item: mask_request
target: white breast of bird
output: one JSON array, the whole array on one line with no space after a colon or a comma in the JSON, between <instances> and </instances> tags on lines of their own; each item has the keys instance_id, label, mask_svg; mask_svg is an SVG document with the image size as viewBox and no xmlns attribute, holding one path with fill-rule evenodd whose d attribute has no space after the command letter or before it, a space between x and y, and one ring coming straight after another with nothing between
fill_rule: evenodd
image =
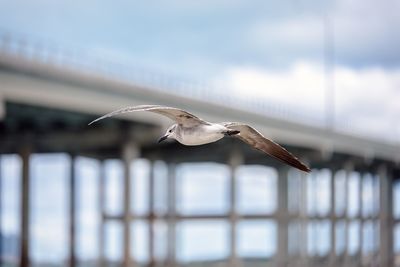
<instances>
[{"instance_id":1,"label":"white breast of bird","mask_svg":"<svg viewBox=\"0 0 400 267\"><path fill-rule=\"evenodd\" d=\"M180 133L177 137L177 141L185 145L192 146L205 144L214 142L219 140L224 137L223 131L227 129L223 126L218 124L212 124L208 125L199 125L195 127L186 128L181 126Z\"/></svg>"}]
</instances>

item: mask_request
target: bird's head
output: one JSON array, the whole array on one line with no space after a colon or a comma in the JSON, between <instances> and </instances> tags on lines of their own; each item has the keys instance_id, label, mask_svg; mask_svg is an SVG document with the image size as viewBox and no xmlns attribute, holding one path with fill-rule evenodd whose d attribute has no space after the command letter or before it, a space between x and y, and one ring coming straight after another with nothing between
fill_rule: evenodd
<instances>
[{"instance_id":1,"label":"bird's head","mask_svg":"<svg viewBox=\"0 0 400 267\"><path fill-rule=\"evenodd\" d=\"M159 143L167 139L168 138L174 138L174 139L176 138L176 134L177 124L173 124L175 125L170 126L167 130L164 135L159 138L158 143Z\"/></svg>"}]
</instances>

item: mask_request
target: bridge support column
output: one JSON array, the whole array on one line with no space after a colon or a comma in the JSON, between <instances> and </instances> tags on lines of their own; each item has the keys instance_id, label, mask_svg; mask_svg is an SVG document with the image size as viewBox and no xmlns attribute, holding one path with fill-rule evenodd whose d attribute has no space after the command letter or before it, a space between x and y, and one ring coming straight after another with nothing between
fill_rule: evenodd
<instances>
[{"instance_id":1,"label":"bridge support column","mask_svg":"<svg viewBox=\"0 0 400 267\"><path fill-rule=\"evenodd\" d=\"M106 265L105 252L105 241L106 243L105 236L105 205L106 201L105 186L105 169L104 160L100 161L100 171L98 179L98 208L99 220L100 222L98 231L99 237L99 262L98 266L103 267L107 266Z\"/></svg>"},{"instance_id":2,"label":"bridge support column","mask_svg":"<svg viewBox=\"0 0 400 267\"><path fill-rule=\"evenodd\" d=\"M149 213L149 223L148 230L149 230L148 234L149 242L148 246L149 252L149 262L148 266L150 267L154 267L156 265L155 258L155 235L154 231L155 223L155 187L154 166L154 162L152 159L150 162L149 184L148 193L149 191L149 207L148 205Z\"/></svg>"},{"instance_id":3,"label":"bridge support column","mask_svg":"<svg viewBox=\"0 0 400 267\"><path fill-rule=\"evenodd\" d=\"M335 182L335 178L337 170L338 169L331 169L330 186L330 204L331 202L330 217L331 224L330 235L331 243L330 245L329 266L333 267L337 266L337 258L335 248L336 250L336 237L335 232L337 220L336 213L336 197Z\"/></svg>"},{"instance_id":4,"label":"bridge support column","mask_svg":"<svg viewBox=\"0 0 400 267\"><path fill-rule=\"evenodd\" d=\"M3 190L4 190L3 187L4 186L3 184L2 167L2 155L0 152L0 207L3 207L2 197L4 193ZM2 240L0 240L0 251L4 251L4 244ZM0 266L6 265L5 264L4 262L3 264L3 260L1 256L0 258ZM2 232L0 228L0 235L2 236L3 233Z\"/></svg>"},{"instance_id":5,"label":"bridge support column","mask_svg":"<svg viewBox=\"0 0 400 267\"><path fill-rule=\"evenodd\" d=\"M345 193L344 191L345 201L344 199L345 206L343 212L345 218L347 218L348 211L349 195L349 178L355 167L354 162L350 161L345 164L344 168L345 172L345 188L344 186ZM347 266L351 265L350 257L349 252L349 246L348 242L349 238L349 220L345 220L344 227L344 238L345 242L344 247L344 254L342 258L342 266Z\"/></svg>"},{"instance_id":6,"label":"bridge support column","mask_svg":"<svg viewBox=\"0 0 400 267\"><path fill-rule=\"evenodd\" d=\"M30 162L31 148L29 145L25 145L20 154L22 160L21 195L21 203L20 216L21 220L20 229L21 236L20 247L20 258L19 267L29 267L30 265L29 245L30 237L29 229L30 219L30 211L29 207L30 195Z\"/></svg>"},{"instance_id":7,"label":"bridge support column","mask_svg":"<svg viewBox=\"0 0 400 267\"><path fill-rule=\"evenodd\" d=\"M309 222L307 213L308 205L307 196L308 198L307 190L308 176L309 175L302 172L300 175L300 189L301 193L300 206L299 214L300 220L300 235L299 233L300 238L304 243L300 246L299 251L301 262L300 266L304 267L308 267L309 265L308 248L308 238L307 233L308 229L308 222Z\"/></svg>"},{"instance_id":8,"label":"bridge support column","mask_svg":"<svg viewBox=\"0 0 400 267\"><path fill-rule=\"evenodd\" d=\"M168 227L167 238L168 242L167 249L167 267L176 267L176 168L175 164L169 164L168 169L168 186L167 184L168 192L168 212L167 221Z\"/></svg>"},{"instance_id":9,"label":"bridge support column","mask_svg":"<svg viewBox=\"0 0 400 267\"><path fill-rule=\"evenodd\" d=\"M392 188L392 178L387 166L383 165L379 167L378 173L380 180L380 246L379 250L380 258L380 266L385 267L393 266L393 226L392 205L393 201Z\"/></svg>"},{"instance_id":10,"label":"bridge support column","mask_svg":"<svg viewBox=\"0 0 400 267\"><path fill-rule=\"evenodd\" d=\"M363 233L364 224L363 215L363 208L364 210L363 203L363 185L365 177L365 172L364 170L360 170L360 178L358 186L358 193L359 191L358 200L358 212L359 210L357 217L360 223L360 226L358 230L359 241L358 244L359 249L357 255L357 256L359 260L357 264L357 266L362 267L363 263L363 242L364 238Z\"/></svg>"},{"instance_id":11,"label":"bridge support column","mask_svg":"<svg viewBox=\"0 0 400 267\"><path fill-rule=\"evenodd\" d=\"M230 205L229 218L231 226L230 231L230 247L229 266L233 267L237 267L242 266L242 264L238 256L237 251L237 227L238 217L236 205L237 200L236 199L236 186L237 182L236 175L236 170L244 161L243 157L238 150L232 150L229 160L229 164L230 168L231 178L229 182L230 184L230 194L229 192Z\"/></svg>"},{"instance_id":12,"label":"bridge support column","mask_svg":"<svg viewBox=\"0 0 400 267\"><path fill-rule=\"evenodd\" d=\"M277 211L278 216L277 221L278 219L278 243L277 266L283 267L288 265L288 215L288 169L285 165L278 170L278 213Z\"/></svg>"},{"instance_id":13,"label":"bridge support column","mask_svg":"<svg viewBox=\"0 0 400 267\"><path fill-rule=\"evenodd\" d=\"M70 163L70 170L69 193L69 267L75 267L76 265L76 258L75 247L76 233L75 229L76 221L76 187L75 164L75 156L71 154Z\"/></svg>"},{"instance_id":14,"label":"bridge support column","mask_svg":"<svg viewBox=\"0 0 400 267\"><path fill-rule=\"evenodd\" d=\"M123 262L122 267L129 267L133 266L132 262L131 251L131 226L132 218L131 213L132 215L131 208L131 164L134 158L136 158L138 154L138 150L136 145L129 142L123 145L122 154L124 170L124 200L123 223L124 234L123 241Z\"/></svg>"}]
</instances>

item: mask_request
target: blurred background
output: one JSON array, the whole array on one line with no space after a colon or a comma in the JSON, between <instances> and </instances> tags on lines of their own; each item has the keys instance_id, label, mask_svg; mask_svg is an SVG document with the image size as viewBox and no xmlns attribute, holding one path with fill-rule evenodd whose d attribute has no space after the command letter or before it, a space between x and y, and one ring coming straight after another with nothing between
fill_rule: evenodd
<instances>
[{"instance_id":1,"label":"blurred background","mask_svg":"<svg viewBox=\"0 0 400 267\"><path fill-rule=\"evenodd\" d=\"M234 266L400 266L400 15L400 2L392 0L318 1L301 0L277 1L121 1L0 1L0 266L169 266ZM185 147L175 142L156 144L156 140L171 123L167 118L145 113L130 114L87 126L91 119L115 109L136 104L161 104L184 108L207 120L247 122L288 149L312 167L311 174L302 173L260 153L231 138L199 147Z\"/></svg>"}]
</instances>

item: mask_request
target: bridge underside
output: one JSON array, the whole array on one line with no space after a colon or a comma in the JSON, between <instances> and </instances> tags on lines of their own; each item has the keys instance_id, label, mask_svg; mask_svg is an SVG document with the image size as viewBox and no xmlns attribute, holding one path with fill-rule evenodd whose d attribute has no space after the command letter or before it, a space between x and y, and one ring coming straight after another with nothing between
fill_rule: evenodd
<instances>
[{"instance_id":1,"label":"bridge underside","mask_svg":"<svg viewBox=\"0 0 400 267\"><path fill-rule=\"evenodd\" d=\"M165 129L153 124L112 118L104 120L96 124L88 126L88 122L97 117L87 114L11 102L6 102L5 107L6 116L0 123L0 153L18 153L24 146L29 145L37 153L54 153L59 152L84 155L100 159L120 158L123 146L127 143L134 143L138 146L141 156L147 158L157 158L171 163L205 161L225 163L229 160L233 150L239 150L243 155L245 164L260 164L278 167L282 165L280 162L257 151L235 138L226 138L211 144L190 147L184 146L175 141L168 141L157 145L156 141ZM319 150L282 144L286 148L298 157L307 161L312 168L341 168L350 161L358 168L365 168L372 169L382 164L391 164L391 162L377 159L368 159L359 156L340 153L333 153L325 154ZM391 168L396 169L396 165L392 164Z\"/></svg>"},{"instance_id":2,"label":"bridge underside","mask_svg":"<svg viewBox=\"0 0 400 267\"><path fill-rule=\"evenodd\" d=\"M149 213L139 218L148 221L150 226L149 239L154 240L153 226L156 220L164 220L168 226L168 254L163 266L176 266L175 227L178 221L194 219L226 219L230 225L230 254L225 263L230 266L244 266L245 260L238 258L236 230L238 222L243 219L270 219L277 222L277 250L273 258L259 262L270 266L310 266L317 263L321 266L368 266L376 264L380 266L393 266L395 259L393 255L393 229L398 220L393 218L392 213L393 198L392 193L392 185L399 176L398 166L386 160L372 159L338 153L325 154L318 150L303 147L285 146L291 152L307 162L313 169L313 174L307 175L290 169L280 162L253 149L233 138L226 138L216 143L195 147L186 147L176 142L156 143L157 137L165 130L154 124L116 119L108 119L90 126L86 124L96 117L88 114L11 102L6 102L5 107L5 117L0 123L0 154L16 153L20 155L23 163L21 190L21 245L20 266L29 266L29 225L30 217L29 204L30 154L35 153L68 153L72 158L71 164L73 169L75 156L85 156L103 161L109 159L121 159L124 165L124 188L130 188L130 162L138 157L147 159L151 162L162 161L168 165L168 213L161 215L155 214L151 203ZM227 165L231 169L230 190L230 209L228 213L219 215L208 214L188 216L176 213L175 178L175 169L177 165L190 162L215 162ZM262 165L274 168L278 174L278 209L272 214L239 215L236 210L236 184L235 169L243 165ZM359 173L362 181L364 174L370 174L377 177L376 187L379 209L377 213L364 216L360 213L349 219L345 210L342 215L335 212L336 195L340 193L335 189L336 177L338 172L343 172L346 180L355 172ZM320 221L328 221L330 225L330 252L325 256L309 255L307 246L299 248L297 254L289 256L289 243L294 239L307 240L307 233L310 223L315 223ZM104 211L105 199L99 199L101 219L100 234L104 235L104 228L107 221L112 220L120 222L124 230L124 250L122 262L123 266L133 266L137 263L130 253L131 249L130 234L131 221L138 218L131 214L130 204L131 192L124 189L123 213L115 217L108 214ZM323 215L308 215L307 198L309 180L318 179L318 173L322 170L328 170L330 178L330 212ZM359 234L359 251L351 255L346 252L336 253L337 224L344 222L346 240L352 220L361 223ZM76 175L72 172L68 189L70 202L69 217L69 266L76 266L75 238L76 210ZM366 254L361 250L363 239L363 225L368 222L373 222L376 247ZM298 177L298 186L300 209L291 213L288 208L293 193L288 185L293 177ZM154 257L154 244L149 247L149 266L160 264ZM289 229L293 222L297 222L301 230L293 237ZM104 243L101 243L99 264L105 266ZM154 197L154 178L149 174L150 196ZM104 177L99 177L99 191L104 192ZM363 203L361 192L359 203ZM347 192L348 182L343 190ZM104 236L100 240L104 241Z\"/></svg>"}]
</instances>

